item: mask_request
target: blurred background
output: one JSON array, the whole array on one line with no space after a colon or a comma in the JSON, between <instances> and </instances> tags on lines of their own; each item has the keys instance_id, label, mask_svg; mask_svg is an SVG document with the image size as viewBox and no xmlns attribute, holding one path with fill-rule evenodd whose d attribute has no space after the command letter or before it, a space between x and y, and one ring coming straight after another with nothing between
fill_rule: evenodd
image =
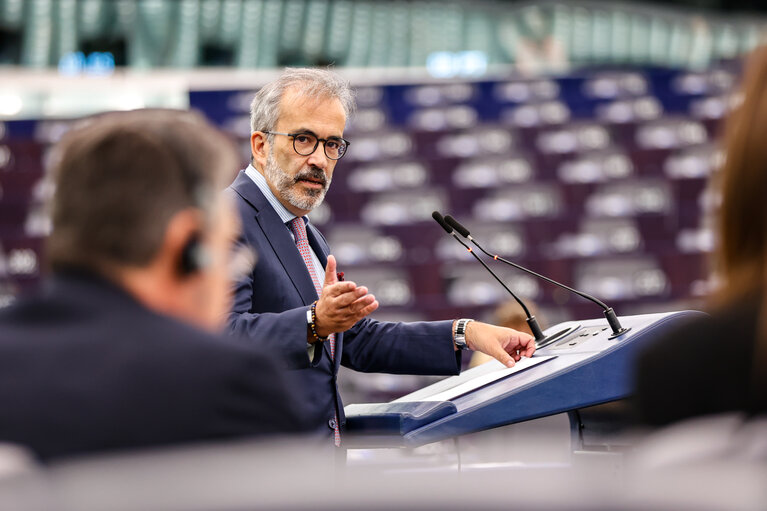
<instances>
[{"instance_id":1,"label":"blurred background","mask_svg":"<svg viewBox=\"0 0 767 511\"><path fill-rule=\"evenodd\" d=\"M46 267L42 241L51 227L43 204L53 191L43 174L47 151L77 117L104 111L150 107L197 108L240 144L244 167L249 157L249 104L254 92L286 66L335 66L357 89L359 110L346 129L350 150L338 167L326 202L309 216L325 234L347 278L366 284L382 303L374 318L412 321L468 317L493 321L493 310L509 298L502 288L429 218L433 209L454 215L488 250L605 300L621 315L698 308L711 288L707 275L707 256L714 244L709 215L716 202L706 185L722 159L717 143L722 120L735 101L741 57L764 40L767 15L755 2L594 2L266 0L0 0L0 308L37 285ZM544 328L566 320L601 317L596 306L507 267L492 266L513 291L537 304ZM433 381L423 377L349 374L341 376L345 403L389 400Z\"/></svg>"}]
</instances>

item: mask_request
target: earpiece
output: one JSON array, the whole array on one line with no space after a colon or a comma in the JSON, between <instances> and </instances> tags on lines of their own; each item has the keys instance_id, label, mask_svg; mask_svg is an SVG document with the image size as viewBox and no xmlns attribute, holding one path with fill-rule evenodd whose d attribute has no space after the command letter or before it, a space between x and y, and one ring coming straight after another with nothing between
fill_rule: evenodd
<instances>
[{"instance_id":1,"label":"earpiece","mask_svg":"<svg viewBox=\"0 0 767 511\"><path fill-rule=\"evenodd\" d=\"M198 236L192 236L182 250L179 263L179 273L186 276L191 275L207 267L209 263L209 257L207 252L200 242Z\"/></svg>"}]
</instances>

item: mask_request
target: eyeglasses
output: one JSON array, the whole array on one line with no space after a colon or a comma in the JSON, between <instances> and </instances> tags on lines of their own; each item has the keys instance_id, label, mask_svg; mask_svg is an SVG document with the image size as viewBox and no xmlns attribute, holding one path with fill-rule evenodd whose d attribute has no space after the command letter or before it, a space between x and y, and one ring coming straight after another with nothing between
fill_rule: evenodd
<instances>
[{"instance_id":1,"label":"eyeglasses","mask_svg":"<svg viewBox=\"0 0 767 511\"><path fill-rule=\"evenodd\" d=\"M292 137L293 141L293 147L296 153L303 156L307 156L313 154L317 147L319 142L323 142L324 152L329 159L338 160L342 158L345 154L350 142L342 138L334 137L330 137L326 139L319 138L313 134L308 132L290 133L284 133L268 131L261 131L266 134L280 135Z\"/></svg>"}]
</instances>

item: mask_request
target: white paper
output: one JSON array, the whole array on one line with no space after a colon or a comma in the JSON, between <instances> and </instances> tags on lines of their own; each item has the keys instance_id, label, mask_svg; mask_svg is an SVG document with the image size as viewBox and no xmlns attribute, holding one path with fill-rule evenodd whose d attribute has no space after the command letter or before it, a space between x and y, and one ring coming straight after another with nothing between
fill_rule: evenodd
<instances>
[{"instance_id":1,"label":"white paper","mask_svg":"<svg viewBox=\"0 0 767 511\"><path fill-rule=\"evenodd\" d=\"M511 368L502 368L496 371L476 377L469 381L447 390L433 395L416 399L409 399L405 396L397 401L448 401L469 393L479 388L544 362L551 359L556 358L556 356L536 356L532 358L523 358L519 361Z\"/></svg>"}]
</instances>

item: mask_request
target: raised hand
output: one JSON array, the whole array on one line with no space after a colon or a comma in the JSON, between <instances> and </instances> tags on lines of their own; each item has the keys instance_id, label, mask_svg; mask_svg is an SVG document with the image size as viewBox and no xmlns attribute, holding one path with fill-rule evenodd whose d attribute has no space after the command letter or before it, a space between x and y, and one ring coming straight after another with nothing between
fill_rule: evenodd
<instances>
[{"instance_id":1,"label":"raised hand","mask_svg":"<svg viewBox=\"0 0 767 511\"><path fill-rule=\"evenodd\" d=\"M315 309L316 315L315 325L319 336L324 337L332 333L342 332L347 330L357 322L377 309L379 305L374 296L368 293L368 289L363 286L358 286L353 282L348 281L338 282L336 270L336 261L333 255L328 255L323 288Z\"/></svg>"}]
</instances>

